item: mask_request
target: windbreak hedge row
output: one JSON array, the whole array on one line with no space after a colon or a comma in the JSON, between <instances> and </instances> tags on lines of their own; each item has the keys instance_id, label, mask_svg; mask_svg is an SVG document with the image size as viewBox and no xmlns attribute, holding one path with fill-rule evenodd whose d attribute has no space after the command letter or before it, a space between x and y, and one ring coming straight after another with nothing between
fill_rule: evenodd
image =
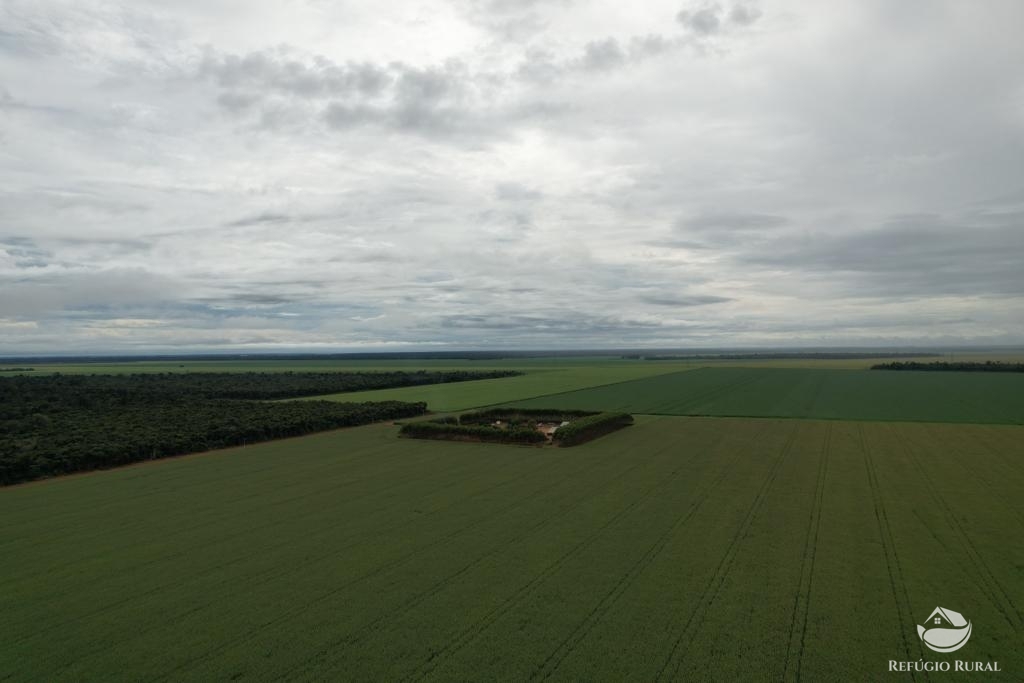
<instances>
[{"instance_id":1,"label":"windbreak hedge row","mask_svg":"<svg viewBox=\"0 0 1024 683\"><path fill-rule=\"evenodd\" d=\"M554 439L560 446L570 446L580 444L629 425L633 424L633 416L627 413L606 412L583 417L572 421L567 425L560 427L554 434Z\"/></svg>"},{"instance_id":2,"label":"windbreak hedge row","mask_svg":"<svg viewBox=\"0 0 1024 683\"><path fill-rule=\"evenodd\" d=\"M527 427L504 429L479 425L465 425L453 424L449 418L445 421L424 421L405 424L400 431L400 435L413 438L472 441L513 444L536 444L546 442L546 436L535 429Z\"/></svg>"},{"instance_id":3,"label":"windbreak hedge row","mask_svg":"<svg viewBox=\"0 0 1024 683\"><path fill-rule=\"evenodd\" d=\"M558 422L576 419L583 416L594 415L596 411L545 409L494 408L462 414L458 419L460 424L490 424L498 420L509 422Z\"/></svg>"}]
</instances>

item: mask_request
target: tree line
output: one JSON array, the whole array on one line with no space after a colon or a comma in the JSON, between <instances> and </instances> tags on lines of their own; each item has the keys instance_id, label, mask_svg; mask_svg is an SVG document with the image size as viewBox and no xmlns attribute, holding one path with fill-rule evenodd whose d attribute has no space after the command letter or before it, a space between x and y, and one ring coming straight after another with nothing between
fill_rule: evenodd
<instances>
[{"instance_id":1,"label":"tree line","mask_svg":"<svg viewBox=\"0 0 1024 683\"><path fill-rule=\"evenodd\" d=\"M0 377L0 486L55 475L109 467L140 461L386 420L425 414L427 404L398 402L344 403L312 400L269 403L246 399L288 398L304 395L485 378L507 374L459 372L317 373L181 373L118 375L47 375Z\"/></svg>"},{"instance_id":2,"label":"tree line","mask_svg":"<svg viewBox=\"0 0 1024 683\"><path fill-rule=\"evenodd\" d=\"M1008 372L1017 373L1024 372L1024 363L1012 363L988 360L983 362L964 361L960 362L943 361L939 362L912 362L914 361L884 363L873 365L871 369L876 370L901 371L946 371L969 372Z\"/></svg>"},{"instance_id":3,"label":"tree line","mask_svg":"<svg viewBox=\"0 0 1024 683\"><path fill-rule=\"evenodd\" d=\"M92 395L102 402L112 397L133 400L161 400L174 397L268 400L497 378L522 374L513 371L496 370L489 371L295 372L185 372L122 374L59 374L4 377L0 385L0 405L15 400L11 395L16 394L18 402L33 401L36 397L73 396L76 401L89 401Z\"/></svg>"}]
</instances>

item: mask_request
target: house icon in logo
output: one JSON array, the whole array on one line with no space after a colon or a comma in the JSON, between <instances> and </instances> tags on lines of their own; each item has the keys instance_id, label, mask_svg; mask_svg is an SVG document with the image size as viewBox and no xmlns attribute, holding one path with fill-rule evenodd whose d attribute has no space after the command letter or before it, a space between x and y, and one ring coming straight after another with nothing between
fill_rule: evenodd
<instances>
[{"instance_id":1,"label":"house icon in logo","mask_svg":"<svg viewBox=\"0 0 1024 683\"><path fill-rule=\"evenodd\" d=\"M972 631L972 624L959 613L943 607L936 607L924 624L917 626L919 636L924 643L931 649L938 652L952 652L961 648L968 640Z\"/></svg>"}]
</instances>

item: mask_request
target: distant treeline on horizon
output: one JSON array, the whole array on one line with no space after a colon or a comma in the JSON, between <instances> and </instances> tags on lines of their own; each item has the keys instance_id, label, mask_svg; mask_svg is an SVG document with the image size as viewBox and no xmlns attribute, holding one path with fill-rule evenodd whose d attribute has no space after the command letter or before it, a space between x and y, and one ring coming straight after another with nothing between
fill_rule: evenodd
<instances>
[{"instance_id":1,"label":"distant treeline on horizon","mask_svg":"<svg viewBox=\"0 0 1024 683\"><path fill-rule=\"evenodd\" d=\"M427 351L307 352L280 352L116 355L81 354L77 355L0 355L0 362L6 365L111 363L124 362L251 361L398 360L508 360L538 358L572 358L597 357L642 360L704 360L717 359L734 360L815 358L826 359L860 359L918 357L940 357L947 353L999 351L1024 351L1024 347L923 347L918 350L892 350L851 347L828 349L797 349L782 347L758 349L729 347L679 348L619 348L597 349L523 349ZM23 371L33 368L17 368Z\"/></svg>"},{"instance_id":2,"label":"distant treeline on horizon","mask_svg":"<svg viewBox=\"0 0 1024 683\"><path fill-rule=\"evenodd\" d=\"M623 359L662 360L772 360L797 359L811 359L834 360L892 358L910 357L918 358L941 357L942 354L931 352L820 352L752 352L745 353L698 354L690 355L624 355Z\"/></svg>"},{"instance_id":3,"label":"distant treeline on horizon","mask_svg":"<svg viewBox=\"0 0 1024 683\"><path fill-rule=\"evenodd\" d=\"M924 363L920 362L895 362L872 365L872 370L906 371L946 371L969 372L998 372L1019 373L1024 372L1024 363L1010 363L990 360L982 362L949 362L945 361Z\"/></svg>"}]
</instances>

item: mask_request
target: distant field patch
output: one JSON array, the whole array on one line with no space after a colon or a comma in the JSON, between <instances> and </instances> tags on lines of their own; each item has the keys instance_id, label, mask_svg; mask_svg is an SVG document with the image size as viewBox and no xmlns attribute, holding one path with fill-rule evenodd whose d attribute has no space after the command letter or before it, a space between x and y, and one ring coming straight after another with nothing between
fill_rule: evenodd
<instances>
[{"instance_id":1,"label":"distant field patch","mask_svg":"<svg viewBox=\"0 0 1024 683\"><path fill-rule=\"evenodd\" d=\"M1024 424L1024 376L1009 373L899 372L879 372L847 370L761 368L703 368L690 371L678 372L514 403L518 407L544 407L672 415L791 417L865 420Z\"/></svg>"},{"instance_id":2,"label":"distant field patch","mask_svg":"<svg viewBox=\"0 0 1024 683\"><path fill-rule=\"evenodd\" d=\"M630 362L555 369L539 369L517 368L527 373L521 376L436 385L318 396L314 398L335 401L387 401L426 402L430 410L436 412L458 411L565 392L577 389L614 383L678 371L678 367L668 364Z\"/></svg>"}]
</instances>

